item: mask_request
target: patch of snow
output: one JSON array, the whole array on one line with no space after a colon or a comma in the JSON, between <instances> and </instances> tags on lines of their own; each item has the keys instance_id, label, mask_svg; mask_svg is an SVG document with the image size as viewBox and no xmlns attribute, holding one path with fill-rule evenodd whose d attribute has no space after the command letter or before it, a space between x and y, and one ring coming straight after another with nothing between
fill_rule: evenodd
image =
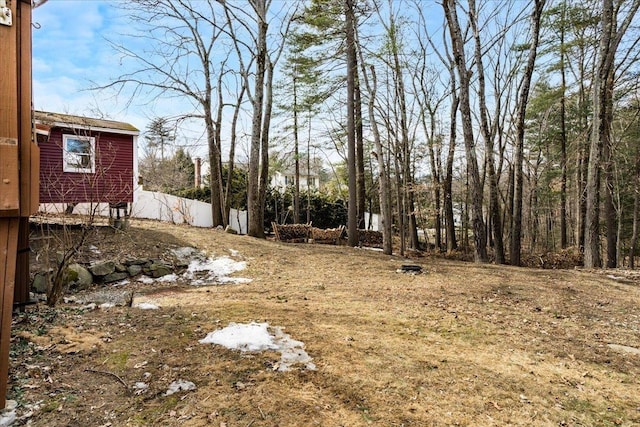
<instances>
[{"instance_id":1,"label":"patch of snow","mask_svg":"<svg viewBox=\"0 0 640 427\"><path fill-rule=\"evenodd\" d=\"M151 284L155 282L156 281L152 278L144 275L137 278L137 281L142 283L145 284Z\"/></svg>"},{"instance_id":2,"label":"patch of snow","mask_svg":"<svg viewBox=\"0 0 640 427\"><path fill-rule=\"evenodd\" d=\"M210 343L220 345L230 349L235 349L243 351L263 351L269 349L277 349L274 338L268 331L268 323L263 323L237 324L232 322L226 328L210 333L203 339L199 341L202 344Z\"/></svg>"},{"instance_id":3,"label":"patch of snow","mask_svg":"<svg viewBox=\"0 0 640 427\"><path fill-rule=\"evenodd\" d=\"M280 348L281 355L281 359L277 370L282 372L290 370L291 366L297 364L304 364L306 369L311 370L316 370L316 365L312 363L312 359L304 349L304 343L293 339L288 335L283 332L281 327L275 327L275 336Z\"/></svg>"},{"instance_id":4,"label":"patch of snow","mask_svg":"<svg viewBox=\"0 0 640 427\"><path fill-rule=\"evenodd\" d=\"M164 394L164 396L168 396L180 391L188 391L195 390L196 388L195 384L192 382L180 379L171 383L168 389Z\"/></svg>"},{"instance_id":5,"label":"patch of snow","mask_svg":"<svg viewBox=\"0 0 640 427\"><path fill-rule=\"evenodd\" d=\"M244 284L251 283L253 279L246 278L226 277L221 277L217 278L218 283L225 284L229 283L234 284Z\"/></svg>"},{"instance_id":6,"label":"patch of snow","mask_svg":"<svg viewBox=\"0 0 640 427\"><path fill-rule=\"evenodd\" d=\"M174 282L178 280L178 276L176 274L172 273L173 274L170 274L163 276L160 277L155 280L156 282L165 283L170 283Z\"/></svg>"},{"instance_id":7,"label":"patch of snow","mask_svg":"<svg viewBox=\"0 0 640 427\"><path fill-rule=\"evenodd\" d=\"M0 427L7 427L12 425L16 420L16 413L15 411L17 406L17 402L13 400L6 400L4 409L0 411Z\"/></svg>"},{"instance_id":8,"label":"patch of snow","mask_svg":"<svg viewBox=\"0 0 640 427\"><path fill-rule=\"evenodd\" d=\"M137 395L139 395L147 391L149 387L150 386L146 383L142 382L136 382L133 387L135 391L134 393Z\"/></svg>"},{"instance_id":9,"label":"patch of snow","mask_svg":"<svg viewBox=\"0 0 640 427\"><path fill-rule=\"evenodd\" d=\"M242 261L236 261L226 256L217 258L197 259L193 259L190 263L187 270L184 274L185 278L190 279L192 285L201 285L213 282L222 283L250 283L251 279L233 278L228 278L227 275L246 269L246 262Z\"/></svg>"},{"instance_id":10,"label":"patch of snow","mask_svg":"<svg viewBox=\"0 0 640 427\"><path fill-rule=\"evenodd\" d=\"M192 247L179 247L181 248L171 249L170 251L174 256L180 259L186 259L192 257L196 252L197 254L197 249L196 249Z\"/></svg>"},{"instance_id":11,"label":"patch of snow","mask_svg":"<svg viewBox=\"0 0 640 427\"><path fill-rule=\"evenodd\" d=\"M128 279L124 279L124 280L119 281L112 284L113 287L116 287L123 286L131 283L130 282Z\"/></svg>"},{"instance_id":12,"label":"patch of snow","mask_svg":"<svg viewBox=\"0 0 640 427\"><path fill-rule=\"evenodd\" d=\"M246 268L246 262L240 261L235 261L228 257L224 256L219 258L209 258L205 260L192 260L188 268L188 272L192 273L204 271L215 272L215 276L226 276L237 271L240 271Z\"/></svg>"},{"instance_id":13,"label":"patch of snow","mask_svg":"<svg viewBox=\"0 0 640 427\"><path fill-rule=\"evenodd\" d=\"M202 253L191 247L184 247L170 250L174 255L184 261L190 260L187 269L182 275L172 274L166 275L156 279L145 276L138 277L137 281L144 284L163 283L172 283L187 280L191 285L198 286L216 284L247 284L253 280L246 278L242 278L228 277L228 275L245 269L247 265L245 261L236 261L227 256L223 256L218 258L206 258ZM232 256L238 256L239 252L230 248L230 252Z\"/></svg>"},{"instance_id":14,"label":"patch of snow","mask_svg":"<svg viewBox=\"0 0 640 427\"><path fill-rule=\"evenodd\" d=\"M383 248L380 248L363 246L361 247L355 247L355 249L365 250L377 252L383 252Z\"/></svg>"},{"instance_id":15,"label":"patch of snow","mask_svg":"<svg viewBox=\"0 0 640 427\"><path fill-rule=\"evenodd\" d=\"M154 304L150 303L143 302L141 303L136 304L133 306L142 310L156 310L160 308L160 307Z\"/></svg>"},{"instance_id":16,"label":"patch of snow","mask_svg":"<svg viewBox=\"0 0 640 427\"><path fill-rule=\"evenodd\" d=\"M101 309L106 309L111 308L115 306L115 304L111 303L103 303L99 305L100 310Z\"/></svg>"},{"instance_id":17,"label":"patch of snow","mask_svg":"<svg viewBox=\"0 0 640 427\"><path fill-rule=\"evenodd\" d=\"M293 339L288 335L284 333L282 327L273 327L274 333L270 333L268 323L261 323L239 324L231 322L228 327L210 333L203 339L199 341L202 344L214 344L221 345L227 348L239 350L245 352L253 352L269 350L275 350L281 352L281 358L274 370L282 372L290 370L292 365L303 364L307 370L315 370L316 366L312 363L312 359L304 349L304 343Z\"/></svg>"}]
</instances>

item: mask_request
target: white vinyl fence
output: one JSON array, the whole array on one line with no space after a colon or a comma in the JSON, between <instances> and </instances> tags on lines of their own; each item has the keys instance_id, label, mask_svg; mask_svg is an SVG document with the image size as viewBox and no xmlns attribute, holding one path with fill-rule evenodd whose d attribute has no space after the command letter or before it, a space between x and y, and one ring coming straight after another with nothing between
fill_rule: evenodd
<instances>
[{"instance_id":1,"label":"white vinyl fence","mask_svg":"<svg viewBox=\"0 0 640 427\"><path fill-rule=\"evenodd\" d=\"M131 206L130 217L159 220L179 224L183 223L198 227L212 227L213 223L212 218L211 204L195 200L182 198L168 194L137 189L134 195L134 201ZM229 226L240 234L247 234L247 212L231 209L229 220ZM86 214L96 207L96 213L101 216L109 216L109 205L103 202L97 206L95 204L83 203L76 206L72 212L79 214ZM61 213L65 211L66 204L40 204L40 211L44 213Z\"/></svg>"},{"instance_id":2,"label":"white vinyl fence","mask_svg":"<svg viewBox=\"0 0 640 427\"><path fill-rule=\"evenodd\" d=\"M179 224L183 223L198 227L213 227L211 204L195 200L182 198L164 193L136 189L134 196L134 201L131 207L130 217L159 220ZM240 234L246 234L248 227L248 218L247 211L239 211L231 208L228 221L229 226ZM365 215L365 228L381 232L381 226L378 213L370 215L367 211ZM40 212L61 213L66 209L66 204L40 204ZM75 207L73 212L79 214L87 214L96 205L86 204L80 204ZM103 216L109 216L109 204L102 203L97 206L97 214Z\"/></svg>"}]
</instances>

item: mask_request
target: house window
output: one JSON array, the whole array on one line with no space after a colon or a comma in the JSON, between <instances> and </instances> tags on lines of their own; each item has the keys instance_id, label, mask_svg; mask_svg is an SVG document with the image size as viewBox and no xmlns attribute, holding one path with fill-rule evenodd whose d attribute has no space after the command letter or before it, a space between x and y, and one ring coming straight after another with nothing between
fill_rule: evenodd
<instances>
[{"instance_id":1,"label":"house window","mask_svg":"<svg viewBox=\"0 0 640 427\"><path fill-rule=\"evenodd\" d=\"M95 138L91 137L72 135L63 135L63 172L90 173L95 173Z\"/></svg>"},{"instance_id":2,"label":"house window","mask_svg":"<svg viewBox=\"0 0 640 427\"><path fill-rule=\"evenodd\" d=\"M285 176L285 185L287 186L294 185L295 183L295 181L294 177L286 175Z\"/></svg>"},{"instance_id":3,"label":"house window","mask_svg":"<svg viewBox=\"0 0 640 427\"><path fill-rule=\"evenodd\" d=\"M316 181L315 177L309 177L308 180L308 186L311 187L316 187Z\"/></svg>"}]
</instances>

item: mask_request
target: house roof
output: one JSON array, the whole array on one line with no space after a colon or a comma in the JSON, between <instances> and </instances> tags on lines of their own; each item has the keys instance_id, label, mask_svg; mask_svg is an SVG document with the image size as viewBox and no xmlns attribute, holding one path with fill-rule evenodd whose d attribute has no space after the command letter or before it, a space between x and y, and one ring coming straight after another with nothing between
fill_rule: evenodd
<instances>
[{"instance_id":1,"label":"house roof","mask_svg":"<svg viewBox=\"0 0 640 427\"><path fill-rule=\"evenodd\" d=\"M48 131L47 128L56 127L66 127L78 129L82 129L100 131L104 131L121 134L138 135L140 130L128 123L110 120L56 113L40 111L34 111L34 117L36 124L36 128Z\"/></svg>"}]
</instances>

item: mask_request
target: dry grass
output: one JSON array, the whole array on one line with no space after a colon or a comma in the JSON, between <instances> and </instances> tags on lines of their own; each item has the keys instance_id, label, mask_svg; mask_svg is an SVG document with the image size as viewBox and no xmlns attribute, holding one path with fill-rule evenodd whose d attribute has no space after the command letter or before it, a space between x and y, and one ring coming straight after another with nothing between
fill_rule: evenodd
<instances>
[{"instance_id":1,"label":"dry grass","mask_svg":"<svg viewBox=\"0 0 640 427\"><path fill-rule=\"evenodd\" d=\"M503 426L628 426L640 424L640 356L615 351L606 345L611 343L640 348L640 289L635 281L619 282L599 273L574 270L538 270L457 262L427 257L416 262L424 267L424 274L412 275L395 272L407 260L366 250L323 245L287 244L231 235L218 231L137 221L130 231L101 238L100 248L110 245L113 251L161 252L169 247L192 245L213 255L225 255L233 248L248 262L248 269L237 275L254 279L251 284L204 287L140 287L137 301L151 301L163 307L158 311L117 307L106 310L81 311L75 306L62 306L53 311L39 306L15 318L10 398L19 399L22 414L30 403L41 402L29 419L32 426L136 426L140 425L185 426ZM318 370L275 372L271 368L280 356L273 352L246 354L197 342L210 332L233 322L266 321L304 343ZM59 337L64 329L86 338L87 333L101 340L75 352L64 352L74 335ZM198 390L163 396L169 383L180 378L195 382ZM150 384L148 392L135 396L131 387L139 380ZM28 337L39 335L38 344L29 344ZM126 388L111 373L122 379L130 388Z\"/></svg>"}]
</instances>

